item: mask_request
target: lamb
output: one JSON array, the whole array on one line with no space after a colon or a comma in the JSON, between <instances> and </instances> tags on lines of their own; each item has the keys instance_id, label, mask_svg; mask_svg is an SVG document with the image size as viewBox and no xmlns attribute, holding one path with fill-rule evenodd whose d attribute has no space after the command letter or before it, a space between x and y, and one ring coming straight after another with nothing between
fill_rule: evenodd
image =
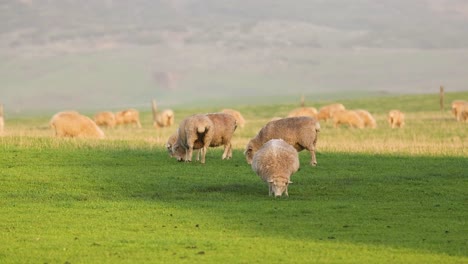
<instances>
[{"instance_id":1,"label":"lamb","mask_svg":"<svg viewBox=\"0 0 468 264\"><path fill-rule=\"evenodd\" d=\"M60 112L54 115L50 121L50 126L54 129L56 137L75 137L92 138L96 138L101 139L105 137L104 133L96 124L93 120L88 117L81 114L75 111L63 111L65 112Z\"/></svg>"},{"instance_id":2,"label":"lamb","mask_svg":"<svg viewBox=\"0 0 468 264\"><path fill-rule=\"evenodd\" d=\"M228 114L222 113L212 113L205 115L213 122L214 128L214 132L209 147L217 147L223 145L224 147L224 152L221 159L228 159L232 158L232 146L231 141L233 134L236 129L236 121L234 117ZM177 142L178 138L178 133L174 132L169 138L166 144L166 147L170 155L171 156L176 158L181 161L184 160L185 154L185 149L181 148L178 148L173 151L173 145ZM202 148L203 146L202 142L198 140L195 140L193 148L198 150ZM197 160L199 160L200 151L198 151L197 156Z\"/></svg>"},{"instance_id":3,"label":"lamb","mask_svg":"<svg viewBox=\"0 0 468 264\"><path fill-rule=\"evenodd\" d=\"M221 112L224 113L232 115L236 120L237 126L241 128L243 128L244 127L246 122L244 118L240 112L236 110L232 109L222 109Z\"/></svg>"},{"instance_id":4,"label":"lamb","mask_svg":"<svg viewBox=\"0 0 468 264\"><path fill-rule=\"evenodd\" d=\"M468 102L461 100L454 100L452 103L452 112L455 117L458 120L456 121L461 121L462 119L462 112L464 105L468 103Z\"/></svg>"},{"instance_id":5,"label":"lamb","mask_svg":"<svg viewBox=\"0 0 468 264\"><path fill-rule=\"evenodd\" d=\"M268 141L254 154L251 166L254 172L265 182L269 185L269 193L270 197L274 193L275 197L281 197L283 193L288 197L288 185L291 183L290 178L294 173L298 171L300 165L299 162L298 153L295 148L281 139L272 139Z\"/></svg>"},{"instance_id":6,"label":"lamb","mask_svg":"<svg viewBox=\"0 0 468 264\"><path fill-rule=\"evenodd\" d=\"M128 124L134 124L139 128L141 128L142 127L140 122L139 113L136 109L125 109L127 110L120 111L115 114L115 118L116 122L117 125Z\"/></svg>"},{"instance_id":7,"label":"lamb","mask_svg":"<svg viewBox=\"0 0 468 264\"><path fill-rule=\"evenodd\" d=\"M343 124L347 125L351 128L357 128L361 129L364 128L364 122L363 120L357 112L349 110L340 110L342 111L338 111L334 112L333 119L335 129L336 127L337 129L338 125Z\"/></svg>"},{"instance_id":8,"label":"lamb","mask_svg":"<svg viewBox=\"0 0 468 264\"><path fill-rule=\"evenodd\" d=\"M302 107L293 110L290 112L289 113L287 117L308 116L311 117L316 118L318 113L317 109L313 107Z\"/></svg>"},{"instance_id":9,"label":"lamb","mask_svg":"<svg viewBox=\"0 0 468 264\"><path fill-rule=\"evenodd\" d=\"M377 125L376 121L372 115L366 110L360 109L354 111L360 116L364 123L364 127L375 128L377 127Z\"/></svg>"},{"instance_id":10,"label":"lamb","mask_svg":"<svg viewBox=\"0 0 468 264\"><path fill-rule=\"evenodd\" d=\"M205 162L205 157L207 148L210 144L214 134L214 125L210 118L203 114L197 114L188 117L183 120L180 124L178 130L178 137L176 143L172 147L172 152L174 153L185 152L185 157L179 157L178 160L180 161L191 162L194 146L195 142L199 141L201 152L201 163L204 164Z\"/></svg>"},{"instance_id":11,"label":"lamb","mask_svg":"<svg viewBox=\"0 0 468 264\"><path fill-rule=\"evenodd\" d=\"M396 127L401 128L405 125L404 118L405 120L405 114L398 110L390 110L388 116L388 122L390 125L392 129Z\"/></svg>"},{"instance_id":12,"label":"lamb","mask_svg":"<svg viewBox=\"0 0 468 264\"><path fill-rule=\"evenodd\" d=\"M324 120L327 122L328 119L332 119L334 115L334 113L341 110L345 110L345 108L343 104L339 103L334 103L336 104L332 104L321 107L317 115L317 117L318 121L323 120Z\"/></svg>"},{"instance_id":13,"label":"lamb","mask_svg":"<svg viewBox=\"0 0 468 264\"><path fill-rule=\"evenodd\" d=\"M320 130L320 125L314 118L308 117L290 117L268 122L261 130L260 130L256 136L249 141L244 152L248 164L251 164L254 155L261 147L265 143L271 139L282 139L295 148L298 152L307 149L311 155L311 161L309 165L316 166L317 162L315 153L318 134Z\"/></svg>"},{"instance_id":14,"label":"lamb","mask_svg":"<svg viewBox=\"0 0 468 264\"><path fill-rule=\"evenodd\" d=\"M175 116L173 110L169 109L166 109L161 112L158 112L156 102L154 99L152 102L153 122L153 126L156 128L169 127L173 125Z\"/></svg>"},{"instance_id":15,"label":"lamb","mask_svg":"<svg viewBox=\"0 0 468 264\"><path fill-rule=\"evenodd\" d=\"M95 123L100 126L106 126L111 128L115 127L116 123L116 121L114 113L109 111L105 111L103 112L99 112L95 114L94 119Z\"/></svg>"}]
</instances>

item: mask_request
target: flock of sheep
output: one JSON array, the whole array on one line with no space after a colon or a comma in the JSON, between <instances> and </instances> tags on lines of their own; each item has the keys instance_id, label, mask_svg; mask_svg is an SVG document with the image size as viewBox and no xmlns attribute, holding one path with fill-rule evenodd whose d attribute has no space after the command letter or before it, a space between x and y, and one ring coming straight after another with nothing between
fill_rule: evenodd
<instances>
[{"instance_id":1,"label":"flock of sheep","mask_svg":"<svg viewBox=\"0 0 468 264\"><path fill-rule=\"evenodd\" d=\"M369 128L376 128L377 124L373 116L367 111L362 109L354 110L347 110L343 104L336 103L324 106L319 111L312 107L301 107L290 112L286 118L274 118L260 129L257 134L247 143L244 153L247 163L251 165L252 170L269 185L269 194L278 197L284 194L288 197L288 186L291 182L290 178L299 168L298 152L305 149L311 153L310 165L316 166L316 146L320 125L319 121L332 121L334 128L343 125L358 129ZM166 148L170 156L175 158L179 161L191 162L194 149L197 153L196 160L205 163L206 152L209 147L224 146L224 151L221 159L230 159L232 155L232 147L231 140L237 127L244 128L245 120L240 112L232 109L224 109L218 113L196 114L187 117L181 121L178 128L167 140ZM66 111L55 114L49 122L57 137L71 137L104 138L105 134L100 127L107 127L112 128L119 125L131 125L141 128L139 113L136 109L128 109L114 113L109 111L97 113L92 119L75 111ZM174 112L168 109L161 112L157 111L156 102L153 100L153 126L157 128L164 127L171 127L174 123ZM452 111L457 121L468 121L468 102L457 100L452 102ZM402 128L405 123L405 114L398 110L390 110L387 120L391 128ZM0 135L4 129L3 108L0 104Z\"/></svg>"}]
</instances>

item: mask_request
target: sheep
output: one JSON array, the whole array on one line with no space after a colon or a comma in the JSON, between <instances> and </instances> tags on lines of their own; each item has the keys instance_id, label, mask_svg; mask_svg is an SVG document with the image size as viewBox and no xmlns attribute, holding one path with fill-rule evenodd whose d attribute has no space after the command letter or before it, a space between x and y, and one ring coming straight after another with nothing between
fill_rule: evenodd
<instances>
[{"instance_id":1,"label":"sheep","mask_svg":"<svg viewBox=\"0 0 468 264\"><path fill-rule=\"evenodd\" d=\"M170 109L166 109L161 112L158 112L156 102L154 99L152 102L153 126L156 128L169 127L173 125L175 116L174 112Z\"/></svg>"},{"instance_id":2,"label":"sheep","mask_svg":"<svg viewBox=\"0 0 468 264\"><path fill-rule=\"evenodd\" d=\"M291 183L290 178L294 173L298 171L300 165L299 162L298 153L295 148L281 139L272 139L268 141L254 154L251 166L254 172L265 182L269 185L269 197L273 194L277 197L281 197L283 193L288 197L288 185Z\"/></svg>"},{"instance_id":3,"label":"sheep","mask_svg":"<svg viewBox=\"0 0 468 264\"><path fill-rule=\"evenodd\" d=\"M115 127L116 123L116 119L114 113L109 111L105 111L103 112L99 112L95 114L94 119L95 123L100 126L106 126L111 128Z\"/></svg>"},{"instance_id":4,"label":"sheep","mask_svg":"<svg viewBox=\"0 0 468 264\"><path fill-rule=\"evenodd\" d=\"M208 147L217 147L223 145L224 147L224 152L221 159L228 159L232 158L232 146L231 141L233 134L236 129L236 122L235 118L231 115L223 113L213 113L205 115L213 122L214 128L214 133L210 143ZM170 155L171 156L176 158L181 161L185 156L185 149L181 148L177 148L174 152L172 146L178 141L178 133L177 131L171 135L166 143L166 147ZM202 148L203 146L202 142L198 140L195 140L193 148L198 150ZM197 156L197 160L199 160L200 151L198 151Z\"/></svg>"},{"instance_id":5,"label":"sheep","mask_svg":"<svg viewBox=\"0 0 468 264\"><path fill-rule=\"evenodd\" d=\"M51 119L49 123L54 130L57 137L75 137L92 138L96 138L101 139L105 137L104 133L96 124L93 120L88 117L81 114L75 111L64 111L55 114Z\"/></svg>"},{"instance_id":6,"label":"sheep","mask_svg":"<svg viewBox=\"0 0 468 264\"><path fill-rule=\"evenodd\" d=\"M462 111L465 104L468 103L468 102L461 100L454 100L452 103L452 112L455 117L457 121L461 121L462 117Z\"/></svg>"},{"instance_id":7,"label":"sheep","mask_svg":"<svg viewBox=\"0 0 468 264\"><path fill-rule=\"evenodd\" d=\"M178 137L176 143L172 147L172 152L175 153L181 152L185 152L185 157L178 157L179 161L191 162L194 146L195 142L199 141L201 152L201 163L204 164L205 162L205 157L207 148L210 144L214 134L214 125L210 118L203 114L195 114L184 119L180 124L178 130Z\"/></svg>"},{"instance_id":8,"label":"sheep","mask_svg":"<svg viewBox=\"0 0 468 264\"><path fill-rule=\"evenodd\" d=\"M468 122L468 102L466 102L463 106L461 110L460 111L460 121L463 121Z\"/></svg>"},{"instance_id":9,"label":"sheep","mask_svg":"<svg viewBox=\"0 0 468 264\"><path fill-rule=\"evenodd\" d=\"M388 122L392 129L396 127L401 128L405 125L404 118L405 120L405 114L398 110L390 110L388 114Z\"/></svg>"},{"instance_id":10,"label":"sheep","mask_svg":"<svg viewBox=\"0 0 468 264\"><path fill-rule=\"evenodd\" d=\"M295 148L298 152L307 149L311 155L311 161L309 165L316 166L317 162L315 153L318 134L320 130L320 125L314 118L308 117L290 117L268 122L264 127L263 126L255 137L250 140L246 146L244 153L248 164L251 164L254 155L263 144L271 139L276 139L280 138Z\"/></svg>"},{"instance_id":11,"label":"sheep","mask_svg":"<svg viewBox=\"0 0 468 264\"><path fill-rule=\"evenodd\" d=\"M334 112L333 119L335 129L336 127L337 129L338 125L343 124L347 125L351 128L357 128L361 129L364 128L364 122L363 120L357 112L349 110L342 110Z\"/></svg>"},{"instance_id":12,"label":"sheep","mask_svg":"<svg viewBox=\"0 0 468 264\"><path fill-rule=\"evenodd\" d=\"M287 117L308 116L311 117L316 118L318 113L317 109L313 107L302 107L300 108L295 109L291 111L290 111Z\"/></svg>"},{"instance_id":13,"label":"sheep","mask_svg":"<svg viewBox=\"0 0 468 264\"><path fill-rule=\"evenodd\" d=\"M139 113L136 109L125 109L127 110L120 111L115 114L116 125L129 124L136 124L137 127L140 128L142 127L140 122Z\"/></svg>"},{"instance_id":14,"label":"sheep","mask_svg":"<svg viewBox=\"0 0 468 264\"><path fill-rule=\"evenodd\" d=\"M332 119L334 114L336 111L345 110L345 108L343 104L339 103L334 103L336 104L332 104L321 107L317 115L317 120L319 121L321 120L325 120L326 123L328 119Z\"/></svg>"},{"instance_id":15,"label":"sheep","mask_svg":"<svg viewBox=\"0 0 468 264\"><path fill-rule=\"evenodd\" d=\"M364 127L375 128L377 127L377 125L376 121L372 115L366 110L360 109L354 111L361 117L361 118L364 122Z\"/></svg>"},{"instance_id":16,"label":"sheep","mask_svg":"<svg viewBox=\"0 0 468 264\"><path fill-rule=\"evenodd\" d=\"M236 110L232 109L222 109L221 112L224 113L232 115L236 119L237 125L239 128L243 128L244 127L246 122L244 118L240 112Z\"/></svg>"}]
</instances>

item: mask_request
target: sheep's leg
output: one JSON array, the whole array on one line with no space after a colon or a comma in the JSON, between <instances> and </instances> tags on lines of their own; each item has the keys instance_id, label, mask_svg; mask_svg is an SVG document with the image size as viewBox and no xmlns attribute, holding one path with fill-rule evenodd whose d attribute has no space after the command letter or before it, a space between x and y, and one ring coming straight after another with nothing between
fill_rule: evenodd
<instances>
[{"instance_id":1,"label":"sheep's leg","mask_svg":"<svg viewBox=\"0 0 468 264\"><path fill-rule=\"evenodd\" d=\"M269 185L269 196L272 196L273 191L272 188L272 183L268 183Z\"/></svg>"},{"instance_id":2,"label":"sheep's leg","mask_svg":"<svg viewBox=\"0 0 468 264\"><path fill-rule=\"evenodd\" d=\"M286 186L285 191L285 196L289 197L287 196L289 196L288 191L288 186Z\"/></svg>"},{"instance_id":3,"label":"sheep's leg","mask_svg":"<svg viewBox=\"0 0 468 264\"><path fill-rule=\"evenodd\" d=\"M231 144L228 144L224 145L224 152L222 156L222 158L223 160L227 158L228 160L231 156L229 155L231 148Z\"/></svg>"},{"instance_id":4,"label":"sheep's leg","mask_svg":"<svg viewBox=\"0 0 468 264\"><path fill-rule=\"evenodd\" d=\"M229 150L227 156L228 159L232 158L232 145L233 144L229 143Z\"/></svg>"},{"instance_id":5,"label":"sheep's leg","mask_svg":"<svg viewBox=\"0 0 468 264\"><path fill-rule=\"evenodd\" d=\"M199 161L200 159L200 154L201 150L199 148L197 151L197 156L196 161Z\"/></svg>"},{"instance_id":6,"label":"sheep's leg","mask_svg":"<svg viewBox=\"0 0 468 264\"><path fill-rule=\"evenodd\" d=\"M205 145L202 149L201 147L201 155L202 155L201 159L201 163L203 164L205 163L205 159L206 151L207 147Z\"/></svg>"},{"instance_id":7,"label":"sheep's leg","mask_svg":"<svg viewBox=\"0 0 468 264\"><path fill-rule=\"evenodd\" d=\"M193 146L189 146L188 150L186 151L186 155L185 162L191 162L193 151Z\"/></svg>"},{"instance_id":8,"label":"sheep's leg","mask_svg":"<svg viewBox=\"0 0 468 264\"><path fill-rule=\"evenodd\" d=\"M311 160L310 165L312 166L316 166L317 164L315 149L315 146L314 146L310 148L309 151L311 155Z\"/></svg>"}]
</instances>

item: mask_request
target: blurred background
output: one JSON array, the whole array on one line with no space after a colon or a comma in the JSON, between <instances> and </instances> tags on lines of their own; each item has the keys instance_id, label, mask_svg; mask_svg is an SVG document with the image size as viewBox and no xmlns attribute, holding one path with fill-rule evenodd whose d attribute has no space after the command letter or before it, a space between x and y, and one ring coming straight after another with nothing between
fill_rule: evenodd
<instances>
[{"instance_id":1,"label":"blurred background","mask_svg":"<svg viewBox=\"0 0 468 264\"><path fill-rule=\"evenodd\" d=\"M462 0L288 0L133 0L1 0L0 5L0 103L4 104L6 114L23 114L70 109L81 110L110 110L130 107L150 109L151 99L156 99L160 107L181 107L203 105L215 106L299 101L300 95L305 95L306 101L411 93L438 93L440 85L444 85L447 91L468 91L468 1Z\"/></svg>"}]
</instances>

